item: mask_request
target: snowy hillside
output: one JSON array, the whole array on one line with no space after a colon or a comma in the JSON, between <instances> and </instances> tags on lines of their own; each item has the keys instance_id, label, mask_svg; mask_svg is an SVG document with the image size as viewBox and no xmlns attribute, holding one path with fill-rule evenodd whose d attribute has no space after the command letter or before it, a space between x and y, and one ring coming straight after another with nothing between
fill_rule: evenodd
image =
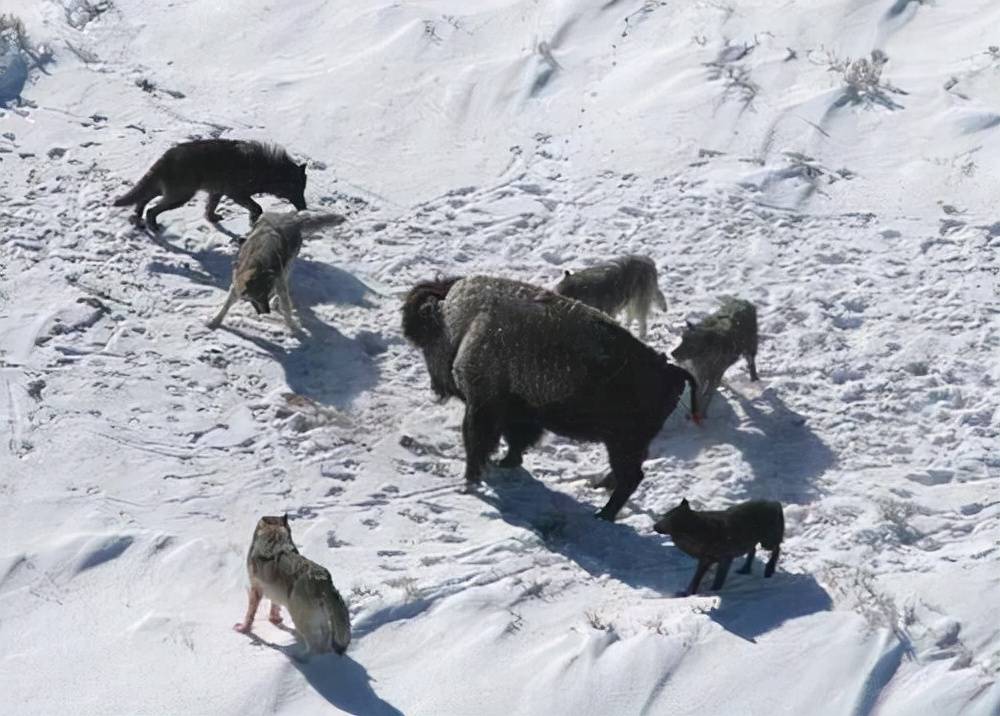
<instances>
[{"instance_id":1,"label":"snowy hillside","mask_svg":"<svg viewBox=\"0 0 1000 716\"><path fill-rule=\"evenodd\" d=\"M989 0L573 1L488 0L232 2L111 0L5 0L2 11L20 16L33 45L51 48L53 61L31 71L20 97L0 110L0 573L0 712L12 714L664 714L997 715L1000 711L1000 211L1000 4ZM762 329L758 384L736 364L701 429L675 413L653 444L644 481L614 525L591 518L607 496L590 485L607 470L604 449L548 435L517 470L494 470L478 493L462 492L461 405L435 403L422 359L399 332L400 297L414 282L438 274L495 274L552 286L564 271L632 251L654 257L669 310L651 320L649 344L671 350L685 319L705 316L725 293L755 302ZM241 303L217 332L203 325L223 301L247 211L224 200L220 228L203 220L201 201L163 215L160 237L134 229L111 203L172 143L205 136L275 140L309 166L309 207L346 213L349 222L306 244L293 272L292 293L306 338ZM300 551L327 567L351 608L355 639L346 655L295 661L293 635L259 615L252 639L230 629L246 610L246 551L258 516L288 512ZM678 599L696 566L651 524L682 497L711 510L756 496L785 502L786 538L775 578L731 574L723 591Z\"/></svg>"}]
</instances>

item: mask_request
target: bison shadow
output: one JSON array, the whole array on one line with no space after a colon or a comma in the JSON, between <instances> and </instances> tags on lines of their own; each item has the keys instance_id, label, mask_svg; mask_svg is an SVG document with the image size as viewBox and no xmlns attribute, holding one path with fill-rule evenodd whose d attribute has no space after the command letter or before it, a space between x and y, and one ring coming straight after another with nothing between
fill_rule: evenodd
<instances>
[{"instance_id":1,"label":"bison shadow","mask_svg":"<svg viewBox=\"0 0 1000 716\"><path fill-rule=\"evenodd\" d=\"M255 645L268 647L282 653L303 676L312 688L330 704L343 712L357 716L402 716L402 712L377 694L371 685L373 681L364 666L347 655L326 654L313 656L306 660L299 655L302 650L300 644L283 646L265 640L251 632L249 637ZM294 630L283 627L284 631L294 634Z\"/></svg>"},{"instance_id":2,"label":"bison shadow","mask_svg":"<svg viewBox=\"0 0 1000 716\"><path fill-rule=\"evenodd\" d=\"M290 290L298 317L306 333L293 346L286 346L255 333L252 326L255 321L267 325L244 301L235 305L221 328L257 346L271 355L283 367L286 382L291 391L316 402L341 408L347 407L353 397L377 384L378 371L371 357L382 350L381 340L366 333L362 340L347 337L333 326L323 321L313 307L329 303L362 307L373 306L368 300L370 289L350 273L329 264L301 257L293 263ZM229 291L235 252L228 254L214 248L193 250L172 245L160 237L153 239L164 249L192 260L177 262L153 262L148 266L151 272L182 276L194 282ZM232 327L238 320L244 324L240 329ZM288 332L283 322L279 322L281 332ZM217 300L220 306L225 296L220 293ZM205 317L218 308L214 304Z\"/></svg>"},{"instance_id":3,"label":"bison shadow","mask_svg":"<svg viewBox=\"0 0 1000 716\"><path fill-rule=\"evenodd\" d=\"M490 469L487 475L488 489L480 488L474 492L481 500L497 510L498 516L510 525L529 530L537 535L546 548L571 560L592 576L607 575L635 588L647 588L661 594L674 594L689 582L690 559L655 533L641 534L624 523L612 524L594 517L595 512L606 500L607 494L602 490L593 490L594 502L582 503L571 495L552 489L522 468L510 469Z\"/></svg>"},{"instance_id":4,"label":"bison shadow","mask_svg":"<svg viewBox=\"0 0 1000 716\"><path fill-rule=\"evenodd\" d=\"M650 451L652 457L672 456L682 460L692 460L706 447L718 444L731 444L738 450L752 471L752 479L742 484L742 494L735 494L734 498L766 498L795 503L810 502L819 493L813 482L836 463L836 455L812 430L806 418L789 408L773 388L768 387L757 397L751 399L732 389L721 391L712 402L709 415L701 429L683 428L676 411L667 422L666 428L652 443ZM734 409L730 395L746 416L743 420Z\"/></svg>"}]
</instances>

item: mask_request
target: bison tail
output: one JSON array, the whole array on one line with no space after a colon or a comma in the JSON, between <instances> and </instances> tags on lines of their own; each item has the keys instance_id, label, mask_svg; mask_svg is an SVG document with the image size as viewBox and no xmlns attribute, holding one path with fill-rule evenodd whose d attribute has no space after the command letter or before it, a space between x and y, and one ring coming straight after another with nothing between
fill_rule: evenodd
<instances>
[{"instance_id":1,"label":"bison tail","mask_svg":"<svg viewBox=\"0 0 1000 716\"><path fill-rule=\"evenodd\" d=\"M419 347L429 346L442 336L443 326L441 320L439 302L445 299L452 286L458 281L460 277L448 277L422 282L413 287L406 296L402 310L402 326L404 335L410 342Z\"/></svg>"}]
</instances>

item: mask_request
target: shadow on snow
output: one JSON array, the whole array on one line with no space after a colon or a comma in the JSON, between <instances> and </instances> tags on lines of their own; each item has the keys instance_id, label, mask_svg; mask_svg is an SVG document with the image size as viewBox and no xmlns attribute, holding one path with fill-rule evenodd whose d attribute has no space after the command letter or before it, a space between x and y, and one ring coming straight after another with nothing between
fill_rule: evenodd
<instances>
[{"instance_id":1,"label":"shadow on snow","mask_svg":"<svg viewBox=\"0 0 1000 716\"><path fill-rule=\"evenodd\" d=\"M254 344L274 357L283 367L287 384L294 393L323 404L345 408L356 395L373 386L379 377L370 356L382 350L380 340L360 340L348 337L321 319L313 308L318 305L332 303L370 308L368 287L348 272L328 264L299 256L292 266L290 291L297 315L307 335L289 348L262 336L224 324L222 329ZM203 285L212 286L228 291L235 254L223 253L215 248L190 250L169 243L161 236L155 236L154 241L167 251L192 259L196 266L187 261L171 262L155 261L148 266L153 273L178 275ZM228 321L251 310L246 302L239 302L227 317ZM224 298L221 294L218 299L220 306ZM281 331L287 330L281 322Z\"/></svg>"}]
</instances>

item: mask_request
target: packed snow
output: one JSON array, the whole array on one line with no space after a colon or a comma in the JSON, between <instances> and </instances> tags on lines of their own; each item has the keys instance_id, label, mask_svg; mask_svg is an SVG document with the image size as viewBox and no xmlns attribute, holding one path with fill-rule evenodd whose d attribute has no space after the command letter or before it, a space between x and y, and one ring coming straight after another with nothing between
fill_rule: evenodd
<instances>
[{"instance_id":1,"label":"packed snow","mask_svg":"<svg viewBox=\"0 0 1000 716\"><path fill-rule=\"evenodd\" d=\"M0 711L7 714L668 714L995 715L1000 713L1000 300L1000 221L995 202L1000 161L1000 3L881 0L697 1L585 0L291 1L4 0L34 43L16 53L29 75L0 111L0 603ZM654 258L669 311L651 319L648 343L669 352L685 321L709 314L724 294L752 300L760 317L759 384L734 365L702 428L676 411L653 444L645 479L614 525L591 517L607 496L592 486L608 469L603 448L548 435L517 470L492 469L482 489L462 489L461 404L435 402L421 355L400 335L400 298L414 282L441 274L492 274L553 286L565 271L631 252ZM306 241L290 286L304 336L240 303L217 332L204 327L224 299L247 212L224 199L220 227L205 222L200 202L163 215L158 237L129 225L128 210L109 206L173 143L206 136L276 141L309 166L309 208L345 213L349 222ZM258 516L286 512L301 552L327 567L350 606L355 637L346 655L302 659L293 633L259 616L251 638L230 629L246 608L246 551ZM787 535L775 578L731 574L723 590L680 598L696 563L651 529L655 519L685 496L699 509L721 509L751 497L783 501ZM291 208L264 196L266 209Z\"/></svg>"}]
</instances>

